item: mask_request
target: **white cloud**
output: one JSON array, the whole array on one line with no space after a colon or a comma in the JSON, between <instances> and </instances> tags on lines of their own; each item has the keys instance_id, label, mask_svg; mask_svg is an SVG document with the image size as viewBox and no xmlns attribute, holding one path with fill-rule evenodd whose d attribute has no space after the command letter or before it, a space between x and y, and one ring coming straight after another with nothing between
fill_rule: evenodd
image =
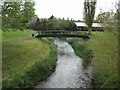
<instances>
[{"instance_id":1,"label":"white cloud","mask_svg":"<svg viewBox=\"0 0 120 90\"><path fill-rule=\"evenodd\" d=\"M53 15L58 18L60 17L61 18L68 18L66 17L72 18L76 20L82 20L83 16L83 4L84 0L35 0L35 5L36 3L35 7L36 11L35 10L36 15L37 15L41 18L48 18L52 15ZM96 15L100 12L100 9L104 10L102 11L107 11L113 8L112 2L113 3L116 1L114 0L98 0L97 4Z\"/></svg>"}]
</instances>

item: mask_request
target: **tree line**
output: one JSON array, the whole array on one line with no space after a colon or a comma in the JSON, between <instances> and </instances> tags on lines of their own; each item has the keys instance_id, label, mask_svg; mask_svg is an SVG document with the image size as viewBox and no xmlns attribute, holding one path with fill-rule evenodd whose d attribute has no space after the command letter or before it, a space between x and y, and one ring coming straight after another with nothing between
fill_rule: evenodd
<instances>
[{"instance_id":1,"label":"tree line","mask_svg":"<svg viewBox=\"0 0 120 90\"><path fill-rule=\"evenodd\" d=\"M2 28L8 29L10 28L14 29L18 29L22 30L27 27L30 28L34 26L34 27L38 27L38 25L43 27L44 29L48 29L48 30L52 29L56 29L73 30L77 30L77 26L75 25L74 20L70 20L60 19L60 18L58 19L53 16L52 16L46 20L47 19L39 19L38 16L36 20L35 18L29 26L28 22L32 19L31 18L37 17L35 15L35 10L34 8L35 4L32 0L28 2L25 1L27 0L23 0L19 2L4 2L0 5L2 6L0 12L2 12L0 16L1 18L2 16ZM103 23L105 25L109 27L110 26L109 23L114 22L116 22L117 18L118 20L120 15L119 12L120 12L118 6L120 5L116 5L116 10L117 8L116 13L104 12L100 13L97 17L95 21L94 19L95 11L96 7L96 4L97 0L94 0L94 3L93 0L85 0L84 3L84 19L83 17L84 22L88 25L88 30L90 34L92 30L92 23L95 22Z\"/></svg>"},{"instance_id":2,"label":"tree line","mask_svg":"<svg viewBox=\"0 0 120 90\"><path fill-rule=\"evenodd\" d=\"M31 22L28 23L28 27L33 29L36 30L46 30L44 29L51 30L77 30L77 27L73 20L66 19L68 20L57 18L52 15L50 18L44 19L39 19L37 16L33 18L35 19L29 21ZM35 20L36 18L36 22Z\"/></svg>"},{"instance_id":3,"label":"tree line","mask_svg":"<svg viewBox=\"0 0 120 90\"><path fill-rule=\"evenodd\" d=\"M2 28L3 30L7 30L10 29L15 30L19 29L20 30L24 30L25 28L38 29L46 29L50 30L54 29L59 30L77 30L77 26L75 24L73 20L67 20L58 18L60 19L58 19L52 15L51 17L46 20L47 19L42 19L38 18L35 14L35 10L34 8L35 4L32 0L31 2L27 2L24 0L23 0L19 2L4 2L3 1L1 10L2 14L1 12L2 20Z\"/></svg>"}]
</instances>

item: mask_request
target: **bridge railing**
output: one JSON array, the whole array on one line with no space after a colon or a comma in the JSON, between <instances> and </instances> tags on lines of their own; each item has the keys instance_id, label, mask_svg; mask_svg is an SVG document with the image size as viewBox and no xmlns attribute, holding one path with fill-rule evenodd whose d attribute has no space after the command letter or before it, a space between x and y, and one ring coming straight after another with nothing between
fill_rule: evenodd
<instances>
[{"instance_id":1,"label":"bridge railing","mask_svg":"<svg viewBox=\"0 0 120 90\"><path fill-rule=\"evenodd\" d=\"M59 34L58 35L62 34L62 35L66 34L71 35L77 35L88 36L88 33L84 31L72 31L68 30L70 31L66 30L43 30L45 31L40 31L39 30L38 35L44 35L57 34L55 35Z\"/></svg>"}]
</instances>

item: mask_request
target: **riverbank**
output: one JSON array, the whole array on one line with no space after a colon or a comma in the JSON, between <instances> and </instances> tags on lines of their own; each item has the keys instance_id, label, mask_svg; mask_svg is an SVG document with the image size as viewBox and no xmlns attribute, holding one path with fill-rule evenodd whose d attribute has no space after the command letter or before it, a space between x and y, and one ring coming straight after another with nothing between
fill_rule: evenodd
<instances>
[{"instance_id":1,"label":"riverbank","mask_svg":"<svg viewBox=\"0 0 120 90\"><path fill-rule=\"evenodd\" d=\"M56 47L53 43L53 40L51 39L45 39L39 40L35 38L32 37L31 34L36 32L29 30L24 30L26 31L2 32L2 69L2 76L3 88L29 88L34 86L39 81L45 80L53 69L55 68L57 60L57 52Z\"/></svg>"},{"instance_id":2,"label":"riverbank","mask_svg":"<svg viewBox=\"0 0 120 90\"><path fill-rule=\"evenodd\" d=\"M94 32L91 38L88 42L85 43L87 46L88 47L91 49L94 54L94 58L92 59L93 71L93 77L95 80L97 89L98 88L117 88L119 87L118 80L119 82L118 77L118 37L113 31L111 32Z\"/></svg>"},{"instance_id":3,"label":"riverbank","mask_svg":"<svg viewBox=\"0 0 120 90\"><path fill-rule=\"evenodd\" d=\"M78 56L83 59L83 63L85 63L82 65L86 67L89 63L90 65L93 55L93 54L91 50L92 49L90 49L84 44L86 41L82 39L76 39L70 38L72 39L66 39L67 42L70 43L76 54Z\"/></svg>"},{"instance_id":4,"label":"riverbank","mask_svg":"<svg viewBox=\"0 0 120 90\"><path fill-rule=\"evenodd\" d=\"M68 42L70 42L75 51L77 55L84 59L88 57L86 56L89 56L89 54L88 55L85 52L88 52L82 47L88 48L93 51L91 52L94 54L90 54L91 55L93 55L93 59L91 61L92 66L93 70L93 78L95 81L96 88L117 88L119 87L118 80L119 82L118 77L118 40L114 34L115 33L109 32L94 32L90 40L86 41L83 42L81 39L77 39L76 41L76 39L68 40ZM81 44L83 45L81 48Z\"/></svg>"},{"instance_id":5,"label":"riverbank","mask_svg":"<svg viewBox=\"0 0 120 90\"><path fill-rule=\"evenodd\" d=\"M91 68L87 69L83 68L83 60L75 54L74 50L73 49L69 43L65 41L58 39L57 40L56 38L55 43L58 47L58 59L56 67L55 72L51 73L53 74L49 76L47 80L44 81L37 84L35 88L91 88Z\"/></svg>"}]
</instances>

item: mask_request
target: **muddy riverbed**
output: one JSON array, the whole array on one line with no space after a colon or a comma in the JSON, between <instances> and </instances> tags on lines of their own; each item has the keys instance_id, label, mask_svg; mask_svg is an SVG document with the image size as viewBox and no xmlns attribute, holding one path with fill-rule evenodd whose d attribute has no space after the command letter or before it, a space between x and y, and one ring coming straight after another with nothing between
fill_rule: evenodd
<instances>
[{"instance_id":1,"label":"muddy riverbed","mask_svg":"<svg viewBox=\"0 0 120 90\"><path fill-rule=\"evenodd\" d=\"M71 45L64 41L62 41L58 39L56 39L54 43L58 46L58 59L56 68L54 73L48 77L49 78L45 81L38 83L35 88L91 88L91 82L92 74L92 70L91 66L89 66L86 68L83 67L83 60L75 54L75 53L72 47L71 46Z\"/></svg>"}]
</instances>

